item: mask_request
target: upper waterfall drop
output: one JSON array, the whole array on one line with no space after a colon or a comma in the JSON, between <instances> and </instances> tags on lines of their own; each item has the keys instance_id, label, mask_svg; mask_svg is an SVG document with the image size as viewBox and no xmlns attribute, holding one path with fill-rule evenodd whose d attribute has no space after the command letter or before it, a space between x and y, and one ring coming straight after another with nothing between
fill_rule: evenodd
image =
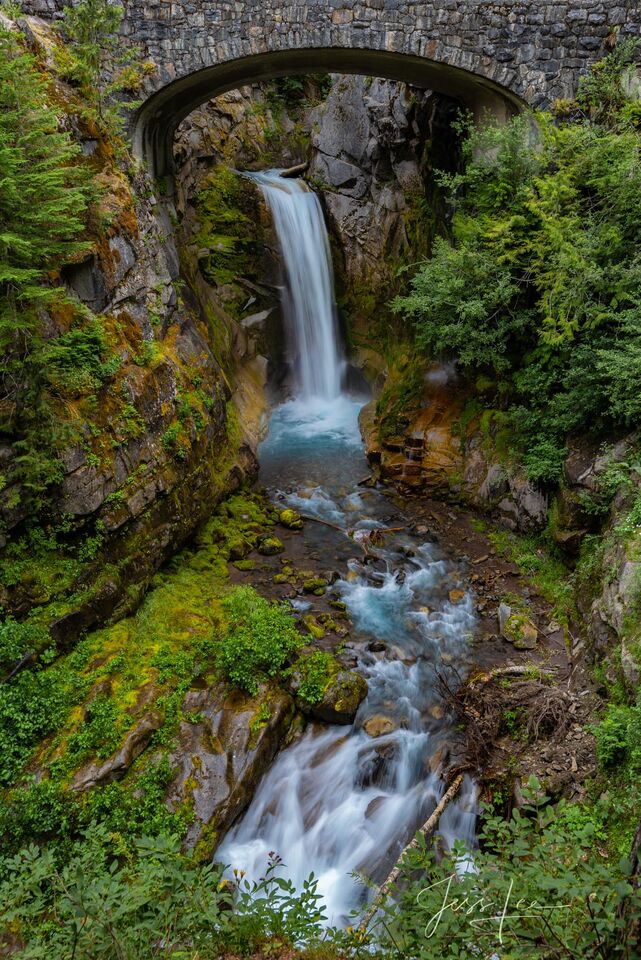
<instances>
[{"instance_id":1,"label":"upper waterfall drop","mask_svg":"<svg viewBox=\"0 0 641 960\"><path fill-rule=\"evenodd\" d=\"M266 171L251 175L259 184L272 215L282 255L286 278L286 293L283 306L292 355L296 396L303 400L332 400L340 396L344 363L339 342L330 247L321 205L315 193L301 180L284 178L276 171Z\"/></svg>"}]
</instances>

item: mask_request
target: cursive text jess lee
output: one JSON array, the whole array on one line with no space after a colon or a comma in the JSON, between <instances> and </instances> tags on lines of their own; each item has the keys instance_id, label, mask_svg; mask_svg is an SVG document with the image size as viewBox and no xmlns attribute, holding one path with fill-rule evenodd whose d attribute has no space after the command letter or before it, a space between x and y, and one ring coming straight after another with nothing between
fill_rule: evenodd
<instances>
[{"instance_id":1,"label":"cursive text jess lee","mask_svg":"<svg viewBox=\"0 0 641 960\"><path fill-rule=\"evenodd\" d=\"M467 896L462 898L454 897L450 899L451 884L459 878L455 873L448 877L422 889L417 895L416 900L420 904L422 896L439 887L445 886L443 901L439 909L429 920L424 931L428 939L434 936L444 915L449 911L454 914L459 913L464 916L469 917L475 913L483 913L488 910L494 910L491 915L470 918L468 922L473 926L479 926L483 924L498 924L498 942L503 945L503 934L506 923L511 920L518 920L541 917L554 911L570 909L569 905L540 906L536 900L528 901L524 898L517 900L510 909L517 911L508 913L513 899L514 880L511 880L499 913L491 900L481 896L475 900Z\"/></svg>"}]
</instances>

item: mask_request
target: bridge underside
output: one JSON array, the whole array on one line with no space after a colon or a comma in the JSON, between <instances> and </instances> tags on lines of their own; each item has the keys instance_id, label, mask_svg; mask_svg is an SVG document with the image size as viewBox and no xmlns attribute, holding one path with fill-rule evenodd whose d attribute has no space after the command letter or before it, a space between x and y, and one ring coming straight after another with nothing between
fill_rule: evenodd
<instances>
[{"instance_id":1,"label":"bridge underside","mask_svg":"<svg viewBox=\"0 0 641 960\"><path fill-rule=\"evenodd\" d=\"M459 99L479 116L488 111L498 118L504 118L524 108L524 104L515 94L495 83L472 72L418 56L359 48L299 48L258 54L225 62L197 71L168 84L148 99L138 111L134 119L132 132L134 151L140 157L145 159L151 172L158 177L172 171L172 147L176 128L185 117L205 101L237 87L282 76L324 72L362 75L402 81L418 87L434 90Z\"/></svg>"}]
</instances>

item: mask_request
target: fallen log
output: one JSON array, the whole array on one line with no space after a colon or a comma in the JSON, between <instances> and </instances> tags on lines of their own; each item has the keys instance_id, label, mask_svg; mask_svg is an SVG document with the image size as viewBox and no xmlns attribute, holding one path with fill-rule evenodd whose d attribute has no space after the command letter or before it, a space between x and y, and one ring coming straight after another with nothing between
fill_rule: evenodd
<instances>
[{"instance_id":1,"label":"fallen log","mask_svg":"<svg viewBox=\"0 0 641 960\"><path fill-rule=\"evenodd\" d=\"M308 162L304 162L280 171L279 176L282 178L297 178L306 171L309 165Z\"/></svg>"},{"instance_id":2,"label":"fallen log","mask_svg":"<svg viewBox=\"0 0 641 960\"><path fill-rule=\"evenodd\" d=\"M416 834L413 839L405 846L394 867L381 886L364 920L364 927L368 926L382 902L386 899L401 873L403 860L407 852L420 847ZM456 797L463 782L464 774L460 772L450 784L433 812L418 832L426 839L435 831L441 816L445 810Z\"/></svg>"}]
</instances>

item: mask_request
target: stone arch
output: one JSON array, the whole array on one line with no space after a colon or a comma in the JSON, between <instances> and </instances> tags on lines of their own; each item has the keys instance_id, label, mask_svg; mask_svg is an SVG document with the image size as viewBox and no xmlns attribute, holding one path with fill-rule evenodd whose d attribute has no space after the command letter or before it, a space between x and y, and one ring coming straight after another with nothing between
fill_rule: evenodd
<instances>
[{"instance_id":1,"label":"stone arch","mask_svg":"<svg viewBox=\"0 0 641 960\"><path fill-rule=\"evenodd\" d=\"M176 128L186 116L205 101L236 87L281 76L323 72L358 74L402 81L448 94L464 102L477 114L488 111L502 119L524 108L525 104L519 96L491 80L467 70L417 56L360 48L322 48L314 47L261 53L220 63L184 76L162 87L145 101L134 117L132 128L133 147L136 155L146 160L151 171L158 177L171 170L172 144Z\"/></svg>"}]
</instances>

